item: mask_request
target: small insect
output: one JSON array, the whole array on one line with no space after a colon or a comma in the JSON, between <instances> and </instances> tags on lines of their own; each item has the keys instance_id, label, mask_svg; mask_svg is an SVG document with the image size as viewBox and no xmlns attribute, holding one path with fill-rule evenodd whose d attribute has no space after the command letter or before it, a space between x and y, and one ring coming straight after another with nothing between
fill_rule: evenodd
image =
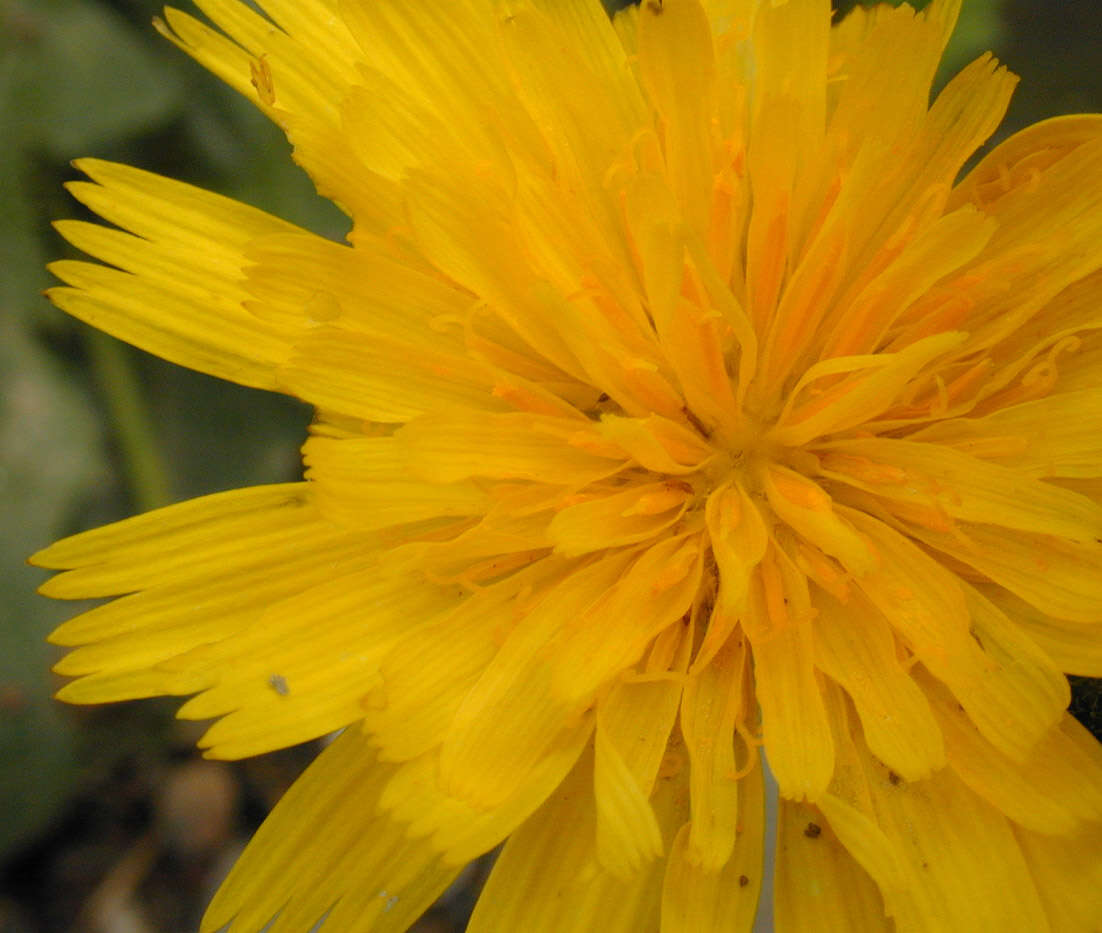
<instances>
[{"instance_id":1,"label":"small insect","mask_svg":"<svg viewBox=\"0 0 1102 933\"><path fill-rule=\"evenodd\" d=\"M250 60L251 83L256 90L260 101L263 105L272 106L275 101L275 92L272 72L265 55L261 55L258 59Z\"/></svg>"},{"instance_id":2,"label":"small insect","mask_svg":"<svg viewBox=\"0 0 1102 933\"><path fill-rule=\"evenodd\" d=\"M268 683L277 694L281 696L289 696L290 690L287 681L282 675L277 674L273 674L268 678Z\"/></svg>"},{"instance_id":3,"label":"small insect","mask_svg":"<svg viewBox=\"0 0 1102 933\"><path fill-rule=\"evenodd\" d=\"M749 878L745 875L740 875L738 879L738 883L740 887L746 887L749 883Z\"/></svg>"},{"instance_id":4,"label":"small insect","mask_svg":"<svg viewBox=\"0 0 1102 933\"><path fill-rule=\"evenodd\" d=\"M817 838L821 835L822 829L819 825L813 822L809 822L804 830L804 835L807 837L812 839Z\"/></svg>"},{"instance_id":5,"label":"small insect","mask_svg":"<svg viewBox=\"0 0 1102 933\"><path fill-rule=\"evenodd\" d=\"M889 771L888 776L889 782L894 786L899 785L902 779L898 774L893 771Z\"/></svg>"}]
</instances>

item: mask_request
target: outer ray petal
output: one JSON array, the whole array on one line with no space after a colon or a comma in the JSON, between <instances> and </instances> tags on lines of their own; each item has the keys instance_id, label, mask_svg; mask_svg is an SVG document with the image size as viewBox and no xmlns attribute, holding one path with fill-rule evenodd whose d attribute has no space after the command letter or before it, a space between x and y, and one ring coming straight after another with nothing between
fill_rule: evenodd
<instances>
[{"instance_id":1,"label":"outer ray petal","mask_svg":"<svg viewBox=\"0 0 1102 933\"><path fill-rule=\"evenodd\" d=\"M965 786L948 768L919 782L906 782L873 759L855 729L851 714L843 713L836 694L830 694L831 711L843 734L838 737L840 772L823 804L834 829L853 854L878 881L889 913L901 929L934 932L953 928L961 917L967 917L970 929L994 931L1018 928L1042 931L1050 929L1031 874L1006 818Z\"/></svg>"},{"instance_id":2,"label":"outer ray petal","mask_svg":"<svg viewBox=\"0 0 1102 933\"><path fill-rule=\"evenodd\" d=\"M380 4L358 0L339 0L340 14L360 47L365 61L388 77L395 85L437 113L445 122L465 127L463 132L481 141L475 148L486 154L497 155L497 147L491 144L495 130L503 124L515 125L518 110L509 93L507 72L497 29L499 14L490 4L459 0L444 10L408 4ZM484 118L490 113L497 113L498 127ZM471 61L483 63L481 68L470 68Z\"/></svg>"},{"instance_id":3,"label":"outer ray petal","mask_svg":"<svg viewBox=\"0 0 1102 933\"><path fill-rule=\"evenodd\" d=\"M167 662L199 647L232 639L255 623L267 607L329 579L336 569L354 573L376 560L375 544L363 535L347 533L320 520L304 484L286 484L217 494L177 505L61 541L32 558L44 567L73 568L44 584L44 591L66 599L131 593L64 623L51 638L59 644L82 646L61 661L59 669L82 677L63 688L63 697L73 702L104 702L141 696L188 693L214 685L213 672L199 665L168 666Z\"/></svg>"},{"instance_id":4,"label":"outer ray petal","mask_svg":"<svg viewBox=\"0 0 1102 933\"><path fill-rule=\"evenodd\" d=\"M551 559L478 589L453 612L432 620L423 628L404 633L379 667L379 684L364 697L363 724L384 760L408 760L427 753L445 740L454 718L468 692L495 657L503 641L523 617L519 608L533 588L541 592L561 581L572 566Z\"/></svg>"},{"instance_id":5,"label":"outer ray petal","mask_svg":"<svg viewBox=\"0 0 1102 933\"><path fill-rule=\"evenodd\" d=\"M1014 622L1016 626L1049 657L1060 671L1070 674L1091 677L1102 677L1102 643L1095 625L1074 623L1050 617L1003 590L990 586L980 587L981 592Z\"/></svg>"},{"instance_id":6,"label":"outer ray petal","mask_svg":"<svg viewBox=\"0 0 1102 933\"><path fill-rule=\"evenodd\" d=\"M567 698L554 688L551 644L572 619L585 612L629 567L631 554L616 554L597 559L584 569L577 570L542 598L505 640L501 648L463 700L443 747L441 769L443 787L453 795L487 808L508 795L537 763L559 733L571 730L582 720L591 695Z\"/></svg>"},{"instance_id":7,"label":"outer ray petal","mask_svg":"<svg viewBox=\"0 0 1102 933\"><path fill-rule=\"evenodd\" d=\"M699 235L707 230L710 212L711 182L714 173L710 122L714 104L714 56L711 33L705 13L697 0L668 0L662 4L642 6L639 19L638 46L640 76L654 108L663 121L663 145L668 177L678 201L684 223Z\"/></svg>"},{"instance_id":8,"label":"outer ray petal","mask_svg":"<svg viewBox=\"0 0 1102 933\"><path fill-rule=\"evenodd\" d=\"M407 463L393 438L385 437L336 439L316 436L308 440L303 450L307 478L315 483L317 505L330 518L347 526L368 530L447 516L471 516L485 514L493 502L487 491L471 481L443 484L426 483L410 476Z\"/></svg>"},{"instance_id":9,"label":"outer ray petal","mask_svg":"<svg viewBox=\"0 0 1102 933\"><path fill-rule=\"evenodd\" d=\"M357 229L384 233L402 220L397 187L362 162L341 135L340 105L357 81L358 69L364 61L363 53L331 4L265 4L265 8L289 31L282 30L238 0L204 0L198 5L227 33L227 37L190 16L170 7L165 12L167 23L154 20L161 33L251 101L285 130L295 148L294 157L310 174L322 195L330 198L356 219Z\"/></svg>"},{"instance_id":10,"label":"outer ray petal","mask_svg":"<svg viewBox=\"0 0 1102 933\"><path fill-rule=\"evenodd\" d=\"M594 492L591 498L579 496L583 501L562 508L552 520L548 530L557 552L566 556L574 556L653 539L680 519L691 498L691 487L667 481L630 487L619 493Z\"/></svg>"},{"instance_id":11,"label":"outer ray petal","mask_svg":"<svg viewBox=\"0 0 1102 933\"><path fill-rule=\"evenodd\" d=\"M936 444L950 444L960 450L1011 468L1021 476L1050 477L1093 477L1099 474L1102 457L1102 388L1087 388L1058 394L1000 409L982 417L941 421L911 436L914 439Z\"/></svg>"},{"instance_id":12,"label":"outer ray petal","mask_svg":"<svg viewBox=\"0 0 1102 933\"><path fill-rule=\"evenodd\" d=\"M77 182L69 185L72 194L106 219L133 233L135 237L77 222L62 223L58 229L91 255L119 265L125 272L80 262L64 261L53 264L51 270L70 285L49 290L50 298L71 314L126 341L179 364L247 385L276 390L275 369L287 356L297 332L256 318L244 308L246 253L250 243L265 236L303 232L288 223L227 198L133 168L87 158L74 163L97 183Z\"/></svg>"},{"instance_id":13,"label":"outer ray petal","mask_svg":"<svg viewBox=\"0 0 1102 933\"><path fill-rule=\"evenodd\" d=\"M542 805L561 783L582 754L592 736L592 716L566 729L549 744L537 764L520 777L498 803L492 806L474 805L453 795L442 781L439 751L434 751L402 764L393 775L381 797L381 806L406 826L409 836L422 837L452 865L461 865L489 851L501 842Z\"/></svg>"},{"instance_id":14,"label":"outer ray petal","mask_svg":"<svg viewBox=\"0 0 1102 933\"><path fill-rule=\"evenodd\" d=\"M1067 689L1058 669L991 604L913 544L867 515L846 509L845 513L879 550L884 561L880 570L857 583L918 657L937 678L946 683L987 738L1018 758L1056 721L1067 701Z\"/></svg>"},{"instance_id":15,"label":"outer ray petal","mask_svg":"<svg viewBox=\"0 0 1102 933\"><path fill-rule=\"evenodd\" d=\"M616 746L605 733L598 718L594 744L594 788L597 822L596 834L598 859L602 867L628 881L646 865L662 854L663 848L661 834L655 815L647 799L646 789L637 782L635 775Z\"/></svg>"},{"instance_id":16,"label":"outer ray petal","mask_svg":"<svg viewBox=\"0 0 1102 933\"><path fill-rule=\"evenodd\" d=\"M751 718L745 707L746 647L744 640L732 638L702 669L695 672L686 688L681 707L681 730L690 759L691 829L682 857L699 866L703 873L715 874L729 861L736 842L736 829L739 820L738 803L740 797L735 738L736 723ZM756 754L756 750L746 749L744 754Z\"/></svg>"},{"instance_id":17,"label":"outer ray petal","mask_svg":"<svg viewBox=\"0 0 1102 933\"><path fill-rule=\"evenodd\" d=\"M951 928L957 919L968 916L971 929L993 933L1017 927L1041 932L1049 928L1029 871L1007 821L996 810L980 800L947 770L918 783L893 782L888 774L868 757L862 759L877 819L896 851L902 853L912 873L912 886L924 883L932 913L921 918L917 928L933 931Z\"/></svg>"},{"instance_id":18,"label":"outer ray petal","mask_svg":"<svg viewBox=\"0 0 1102 933\"><path fill-rule=\"evenodd\" d=\"M331 575L329 580L265 609L250 627L223 642L194 649L187 655L165 663L170 668L208 671L214 681L206 690L186 703L178 715L190 719L223 718L209 728L199 743L211 757L240 758L321 736L358 720L362 715L362 697L377 684L379 663L403 635L420 628L462 602L467 594L458 587L431 586L420 573L394 572L381 562L356 573ZM304 643L310 643L310 652L301 650Z\"/></svg>"},{"instance_id":19,"label":"outer ray petal","mask_svg":"<svg viewBox=\"0 0 1102 933\"><path fill-rule=\"evenodd\" d=\"M1051 930L1073 933L1091 933L1097 926L1102 910L1102 827L1096 823L1071 836L1062 837L1043 836L1019 828L1015 834L1031 870L1048 916Z\"/></svg>"},{"instance_id":20,"label":"outer ray petal","mask_svg":"<svg viewBox=\"0 0 1102 933\"><path fill-rule=\"evenodd\" d=\"M761 706L765 751L783 797L814 800L827 788L834 764L830 727L813 664L812 614L806 581L774 546L762 564L757 585L751 589L751 604L742 622L753 647L755 693Z\"/></svg>"},{"instance_id":21,"label":"outer ray petal","mask_svg":"<svg viewBox=\"0 0 1102 933\"><path fill-rule=\"evenodd\" d=\"M360 735L351 730L338 738L291 788L261 827L208 908L201 927L202 933L212 933L230 923L233 933L251 933L262 928L277 912L282 912L276 929L285 929L297 917L297 929L306 929L333 908L328 920L337 928L354 933L401 933L443 891L459 869L444 862L424 840L410 838L403 827L381 812L377 801L394 768L377 762Z\"/></svg>"},{"instance_id":22,"label":"outer ray petal","mask_svg":"<svg viewBox=\"0 0 1102 933\"><path fill-rule=\"evenodd\" d=\"M998 466L938 444L879 438L846 440L831 445L823 466L844 482L852 482L887 499L916 504L959 519L1063 537L1076 541L1092 541L1102 535L1102 507L1088 498L1024 476L1017 466ZM846 461L857 464L862 472L879 469L892 480L876 485L852 479L845 471ZM831 469L837 462L842 472Z\"/></svg>"},{"instance_id":23,"label":"outer ray petal","mask_svg":"<svg viewBox=\"0 0 1102 933\"><path fill-rule=\"evenodd\" d=\"M280 388L324 410L372 421L388 423L404 422L430 412L508 411L509 405L492 394L493 379L484 367L462 356L428 347L415 348L402 342L352 333L341 328L321 324L300 340L276 377ZM401 370L392 365L395 359L403 359Z\"/></svg>"},{"instance_id":24,"label":"outer ray petal","mask_svg":"<svg viewBox=\"0 0 1102 933\"><path fill-rule=\"evenodd\" d=\"M778 933L825 933L846 930L892 933L898 928L885 916L883 904L875 883L837 838L818 808L810 804L781 799L777 828L777 865L774 883L774 907L775 927Z\"/></svg>"},{"instance_id":25,"label":"outer ray petal","mask_svg":"<svg viewBox=\"0 0 1102 933\"><path fill-rule=\"evenodd\" d=\"M1014 761L985 740L945 693L932 684L926 684L927 694L936 698L934 706L946 738L951 766L965 783L1020 826L1045 835L1067 835L1080 831L1086 823L1102 821L1102 756L1097 741L1075 720L1066 713L1060 724L1034 745L1028 757L1022 762Z\"/></svg>"},{"instance_id":26,"label":"outer ray petal","mask_svg":"<svg viewBox=\"0 0 1102 933\"><path fill-rule=\"evenodd\" d=\"M955 188L946 208L951 209L966 202L987 203L1036 177L1035 173L1057 162L1082 145L1102 138L1102 116L1095 114L1082 114L1057 117L1042 121L1020 131L998 145L979 162Z\"/></svg>"},{"instance_id":27,"label":"outer ray petal","mask_svg":"<svg viewBox=\"0 0 1102 933\"><path fill-rule=\"evenodd\" d=\"M510 839L496 863L468 927L469 933L486 933L522 929L536 933L557 933L565 929L598 929L612 933L634 933L657 928L662 861L655 861L624 881L601 867L596 854L594 806L591 791L593 761L588 753L539 810Z\"/></svg>"},{"instance_id":28,"label":"outer ray petal","mask_svg":"<svg viewBox=\"0 0 1102 933\"><path fill-rule=\"evenodd\" d=\"M650 825L655 817L647 799L654 786L676 719L682 688L675 676L662 677L672 665L673 671L684 671L691 643L683 631L672 638L656 641L639 680L626 679L618 683L599 702L597 717L597 742L605 744L623 765L621 781L630 783L626 793L638 815L633 820L618 827L610 818L622 810L617 800L624 796L616 787L601 783L600 774L595 774L594 792L598 800L596 818L597 857L602 866L622 878L640 870L650 856L662 853L661 837L655 851L652 833L625 833L621 827Z\"/></svg>"},{"instance_id":29,"label":"outer ray petal","mask_svg":"<svg viewBox=\"0 0 1102 933\"><path fill-rule=\"evenodd\" d=\"M618 472L628 457L589 432L585 423L519 413L457 415L451 417L425 416L401 428L396 434L396 441L405 453L413 473L433 482L452 482L473 477L513 478L538 481L552 475L557 483L583 485Z\"/></svg>"},{"instance_id":30,"label":"outer ray petal","mask_svg":"<svg viewBox=\"0 0 1102 933\"><path fill-rule=\"evenodd\" d=\"M1102 542L1077 543L1050 536L994 528L984 525L967 525L960 529L961 534L952 535L919 527L909 528L912 535L940 551L970 566L1045 614L1072 622L1094 624L1102 621Z\"/></svg>"},{"instance_id":31,"label":"outer ray petal","mask_svg":"<svg viewBox=\"0 0 1102 933\"><path fill-rule=\"evenodd\" d=\"M816 599L815 664L842 686L851 697L861 721L866 742L878 758L907 780L915 780L925 777L945 764L944 744L937 723L921 690L899 664L894 640L886 623L858 599L843 605L825 596Z\"/></svg>"},{"instance_id":32,"label":"outer ray petal","mask_svg":"<svg viewBox=\"0 0 1102 933\"><path fill-rule=\"evenodd\" d=\"M765 829L762 768L756 761L750 771L738 781L738 809L740 816L738 834L733 853L725 863L713 870L706 869L692 857L690 839L692 822L682 826L670 847L663 886L661 933L746 933L753 926L763 872L763 850Z\"/></svg>"}]
</instances>

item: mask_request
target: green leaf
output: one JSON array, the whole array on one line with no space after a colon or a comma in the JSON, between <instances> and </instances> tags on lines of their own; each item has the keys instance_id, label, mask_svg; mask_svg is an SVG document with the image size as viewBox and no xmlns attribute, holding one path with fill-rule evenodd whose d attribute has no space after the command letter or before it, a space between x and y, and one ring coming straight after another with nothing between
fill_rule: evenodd
<instances>
[{"instance_id":1,"label":"green leaf","mask_svg":"<svg viewBox=\"0 0 1102 933\"><path fill-rule=\"evenodd\" d=\"M30 335L20 316L8 304L0 305L0 528L0 579L4 579L4 598L0 603L0 782L4 795L4 819L0 821L0 854L27 840L55 815L75 782L77 771L72 727L62 707L52 700L50 666L56 653L44 640L50 628L72 613L74 607L52 603L33 592L44 574L26 565L27 549L44 546L68 529L72 509L104 474L100 432L95 414L78 389Z\"/></svg>"},{"instance_id":2,"label":"green leaf","mask_svg":"<svg viewBox=\"0 0 1102 933\"><path fill-rule=\"evenodd\" d=\"M12 112L22 121L17 138L41 148L54 158L65 159L96 150L123 136L151 128L171 117L183 100L183 84L177 72L152 44L158 40L150 27L145 37L104 5L76 0L48 0L32 4L26 0L17 0L0 13L1 54L22 77Z\"/></svg>"},{"instance_id":3,"label":"green leaf","mask_svg":"<svg viewBox=\"0 0 1102 933\"><path fill-rule=\"evenodd\" d=\"M963 4L956 28L944 54L939 72L939 83L950 77L984 52L993 51L999 58L999 50L1006 42L1008 37L1006 26L1001 14L1001 0L969 0Z\"/></svg>"}]
</instances>

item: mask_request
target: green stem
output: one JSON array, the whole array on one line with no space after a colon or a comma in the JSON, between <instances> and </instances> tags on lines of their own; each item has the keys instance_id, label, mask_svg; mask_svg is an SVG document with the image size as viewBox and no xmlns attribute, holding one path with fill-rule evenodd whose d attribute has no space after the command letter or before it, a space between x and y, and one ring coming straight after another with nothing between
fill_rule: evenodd
<instances>
[{"instance_id":1,"label":"green stem","mask_svg":"<svg viewBox=\"0 0 1102 933\"><path fill-rule=\"evenodd\" d=\"M89 330L86 341L93 370L107 402L109 415L134 503L141 512L164 506L172 501L168 472L160 453L151 418L129 349L120 341L100 331Z\"/></svg>"}]
</instances>

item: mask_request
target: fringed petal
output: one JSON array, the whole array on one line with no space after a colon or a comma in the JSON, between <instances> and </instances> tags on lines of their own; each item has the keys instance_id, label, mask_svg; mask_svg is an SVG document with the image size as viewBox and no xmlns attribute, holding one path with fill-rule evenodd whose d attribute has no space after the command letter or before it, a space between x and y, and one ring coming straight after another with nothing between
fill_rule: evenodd
<instances>
[{"instance_id":1,"label":"fringed petal","mask_svg":"<svg viewBox=\"0 0 1102 933\"><path fill-rule=\"evenodd\" d=\"M713 869L706 868L692 856L691 846L692 822L682 826L670 847L662 892L661 933L749 933L754 922L762 880L765 821L762 767L756 760L746 775L739 779L737 809L739 815L738 834L733 851L725 862Z\"/></svg>"},{"instance_id":2,"label":"fringed petal","mask_svg":"<svg viewBox=\"0 0 1102 933\"><path fill-rule=\"evenodd\" d=\"M593 770L592 757L588 753L538 811L511 837L497 861L468 926L469 933L494 933L521 928L536 933L555 933L568 928L597 929L611 933L628 933L657 927L662 862L656 860L624 880L601 867L596 851L595 812L592 791Z\"/></svg>"},{"instance_id":3,"label":"fringed petal","mask_svg":"<svg viewBox=\"0 0 1102 933\"><path fill-rule=\"evenodd\" d=\"M284 796L245 850L204 915L200 930L209 933L228 926L235 933L251 933L265 927L278 913L275 929L286 931L308 929L328 914L328 921L351 933L402 933L457 875L460 866L443 863L439 853L423 840L409 837L404 826L390 819L379 807L379 797L394 769L379 763L361 737L352 729L336 739Z\"/></svg>"}]
</instances>

